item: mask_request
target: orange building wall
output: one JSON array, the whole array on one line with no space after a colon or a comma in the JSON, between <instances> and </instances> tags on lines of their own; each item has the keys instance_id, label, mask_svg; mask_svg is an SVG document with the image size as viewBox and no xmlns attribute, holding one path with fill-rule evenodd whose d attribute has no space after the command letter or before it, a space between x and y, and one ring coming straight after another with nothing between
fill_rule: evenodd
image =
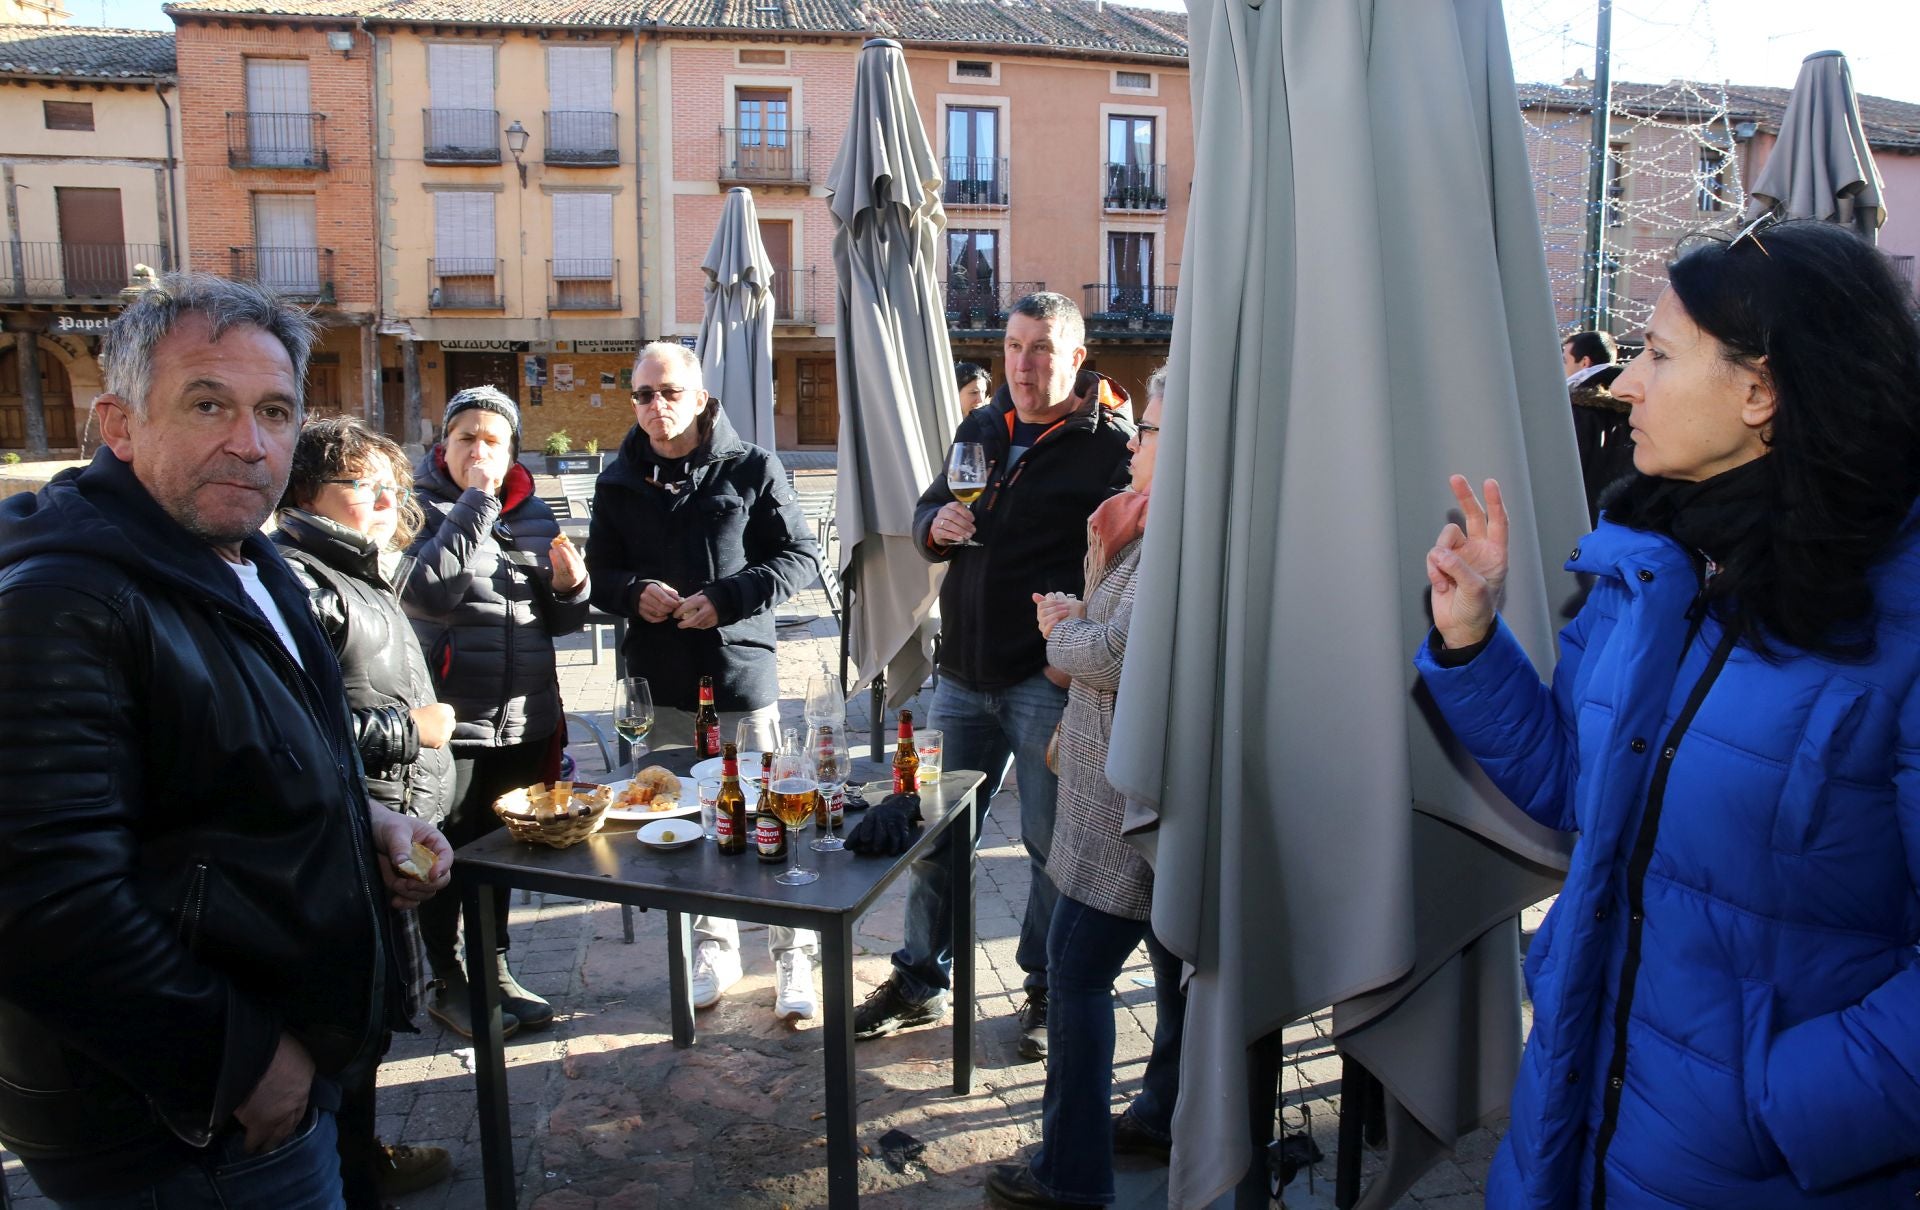
<instances>
[{"instance_id":1,"label":"orange building wall","mask_svg":"<svg viewBox=\"0 0 1920 1210\"><path fill-rule=\"evenodd\" d=\"M194 268L222 274L230 272L230 246L253 246L252 197L253 192L312 193L316 198L316 234L320 246L333 249L333 278L340 310L371 313L375 309L379 264L374 221L371 96L371 45L364 34L353 30L354 49L346 56L327 47L327 26L246 22L225 26L190 19L176 22L189 248ZM229 168L227 114L246 111L245 56L306 58L312 110L326 115L324 138L331 168L323 172Z\"/></svg>"}]
</instances>

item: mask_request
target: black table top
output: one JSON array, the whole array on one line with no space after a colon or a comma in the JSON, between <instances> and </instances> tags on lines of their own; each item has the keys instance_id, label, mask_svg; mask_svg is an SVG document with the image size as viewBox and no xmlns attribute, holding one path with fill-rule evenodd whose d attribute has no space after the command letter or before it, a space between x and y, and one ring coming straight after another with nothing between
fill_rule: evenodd
<instances>
[{"instance_id":1,"label":"black table top","mask_svg":"<svg viewBox=\"0 0 1920 1210\"><path fill-rule=\"evenodd\" d=\"M845 851L823 853L802 847L801 865L822 875L818 880L798 888L780 885L773 878L788 866L761 862L753 852L723 857L708 840L665 851L640 843L633 829L610 824L598 833L564 850L515 841L504 827L456 851L454 881L473 880L504 887L523 887L591 899L650 903L768 922L766 910L856 915L870 905L892 869L925 853L985 779L980 772L947 770L937 785L922 787L922 829L909 852L893 858L861 856ZM690 749L649 752L642 760L682 770L692 763ZM802 832L797 842L806 847L810 833ZM687 825L698 831L701 822L695 817ZM859 817L849 816L846 824L851 829Z\"/></svg>"}]
</instances>

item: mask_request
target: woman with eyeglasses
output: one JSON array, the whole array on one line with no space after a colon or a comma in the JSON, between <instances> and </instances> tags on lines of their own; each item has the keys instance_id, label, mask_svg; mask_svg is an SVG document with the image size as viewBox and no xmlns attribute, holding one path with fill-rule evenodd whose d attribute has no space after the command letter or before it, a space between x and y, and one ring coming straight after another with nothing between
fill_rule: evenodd
<instances>
[{"instance_id":1,"label":"woman with eyeglasses","mask_svg":"<svg viewBox=\"0 0 1920 1210\"><path fill-rule=\"evenodd\" d=\"M1059 778L1057 818L1045 870L1060 892L1047 937L1049 993L1048 1068L1042 1107L1042 1143L1029 1162L1002 1166L988 1178L988 1198L998 1206L1049 1208L1109 1204L1115 1200L1113 1157L1118 1154L1169 1160L1185 1011L1180 961L1160 945L1149 924L1154 873L1121 832L1126 800L1105 779L1108 744L1125 653L1159 439L1167 374L1164 365L1152 373L1131 449L1130 489L1108 499L1089 518L1084 602L1062 593L1034 594L1038 625L1047 642L1048 662L1072 676L1053 761ZM1136 947L1145 941L1153 970L1156 1028L1140 1091L1123 1112L1110 1115L1115 1037L1113 986Z\"/></svg>"},{"instance_id":2,"label":"woman with eyeglasses","mask_svg":"<svg viewBox=\"0 0 1920 1210\"><path fill-rule=\"evenodd\" d=\"M583 559L564 536L550 508L535 495L532 474L518 462L521 421L516 403L494 387L480 386L454 394L444 411L442 440L416 465L416 496L425 520L408 552L413 559L401 595L442 697L455 708L453 803L441 827L455 849L503 826L491 805L502 793L556 778L567 738L552 640L580 629L587 617L589 582ZM420 925L435 986L427 1013L463 1038L473 1036L467 984L456 954L460 909L456 896L438 896L420 912ZM500 1001L514 1028L533 1031L550 1024L554 1013L548 1001L520 984L508 967L507 896L497 897Z\"/></svg>"},{"instance_id":3,"label":"woman with eyeglasses","mask_svg":"<svg viewBox=\"0 0 1920 1210\"><path fill-rule=\"evenodd\" d=\"M422 519L412 496L412 476L399 446L351 417L314 418L300 431L273 538L307 589L310 608L330 640L340 664L369 797L397 812L437 822L445 815L452 793L452 759L446 747L454 726L454 710L437 700L425 660L396 596L395 577L401 557ZM375 1137L374 1072L370 1067L361 1086L343 1089L339 1137L346 1200L350 1210L377 1210L384 1200L427 1187L451 1175L451 1159L442 1147L385 1146ZM390 912L390 932L400 977L396 993L406 1019L414 1017L423 988L419 935L414 912Z\"/></svg>"},{"instance_id":4,"label":"woman with eyeglasses","mask_svg":"<svg viewBox=\"0 0 1920 1210\"><path fill-rule=\"evenodd\" d=\"M1544 825L1578 834L1566 883L1527 956L1535 1023L1486 1195L1490 1207L1853 1207L1912 1205L1920 1187L1920 516L1920 341L1910 292L1873 247L1828 223L1763 223L1730 241L1702 240L1675 261L1646 333L1646 349L1612 385L1631 408L1635 475L1608 492L1597 527L1567 563L1594 581L1583 610L1561 635L1560 660L1547 686L1496 613L1507 568L1507 517L1496 483L1486 483L1484 506L1461 476L1451 482L1465 525L1446 525L1426 559L1435 625L1415 664L1455 735L1511 800Z\"/></svg>"}]
</instances>

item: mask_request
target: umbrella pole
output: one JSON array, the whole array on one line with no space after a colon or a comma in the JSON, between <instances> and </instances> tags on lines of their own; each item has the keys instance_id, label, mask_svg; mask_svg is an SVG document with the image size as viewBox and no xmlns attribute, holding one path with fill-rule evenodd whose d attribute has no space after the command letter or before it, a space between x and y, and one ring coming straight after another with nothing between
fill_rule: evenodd
<instances>
[{"instance_id":1,"label":"umbrella pole","mask_svg":"<svg viewBox=\"0 0 1920 1210\"><path fill-rule=\"evenodd\" d=\"M1248 1049L1248 1095L1250 1150L1248 1167L1235 1192L1233 1203L1235 1210L1266 1210L1273 1202L1270 1148L1276 1136L1275 1122L1281 1067L1282 1036L1279 1029L1253 1043Z\"/></svg>"},{"instance_id":2,"label":"umbrella pole","mask_svg":"<svg viewBox=\"0 0 1920 1210\"><path fill-rule=\"evenodd\" d=\"M871 721L870 760L876 763L880 763L883 739L886 680L885 670L881 670L875 677L870 686L870 715Z\"/></svg>"}]
</instances>

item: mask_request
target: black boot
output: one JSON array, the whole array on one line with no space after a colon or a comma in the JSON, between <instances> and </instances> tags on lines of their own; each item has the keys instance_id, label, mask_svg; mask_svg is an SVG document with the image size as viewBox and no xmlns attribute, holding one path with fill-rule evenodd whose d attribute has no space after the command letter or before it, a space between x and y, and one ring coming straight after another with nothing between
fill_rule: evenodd
<instances>
[{"instance_id":1,"label":"black boot","mask_svg":"<svg viewBox=\"0 0 1920 1210\"><path fill-rule=\"evenodd\" d=\"M471 1039L474 1035L470 1006L469 985L464 975L457 968L435 980L427 1008L428 1015L463 1038ZM503 1000L502 1009L502 1039L513 1036L522 1025L520 1019Z\"/></svg>"},{"instance_id":2,"label":"black boot","mask_svg":"<svg viewBox=\"0 0 1920 1210\"><path fill-rule=\"evenodd\" d=\"M506 951L501 951L498 960L498 983L503 1011L511 1012L517 1019L521 1028L531 1031L545 1028L552 1023L554 1012L549 1002L521 985L508 967Z\"/></svg>"}]
</instances>

